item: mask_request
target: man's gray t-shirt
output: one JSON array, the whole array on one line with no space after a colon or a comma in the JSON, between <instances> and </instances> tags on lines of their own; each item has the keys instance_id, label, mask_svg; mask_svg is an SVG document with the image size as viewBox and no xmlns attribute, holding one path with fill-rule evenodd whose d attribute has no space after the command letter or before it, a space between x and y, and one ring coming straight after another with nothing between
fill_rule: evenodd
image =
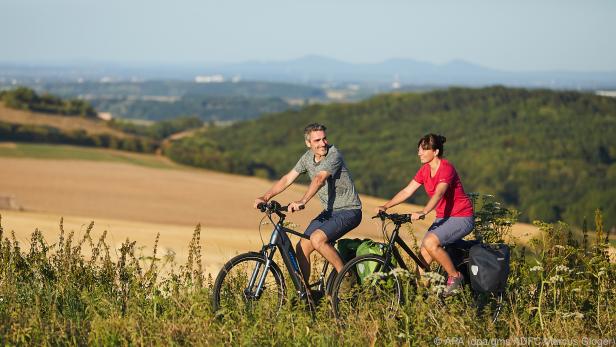
<instances>
[{"instance_id":1,"label":"man's gray t-shirt","mask_svg":"<svg viewBox=\"0 0 616 347\"><path fill-rule=\"evenodd\" d=\"M293 169L300 174L307 172L312 180L318 172L325 171L330 174L324 186L319 189L317 194L324 209L329 210L338 210L361 209L361 202L355 188L350 174L345 164L341 153L334 146L330 146L327 155L318 163L314 161L314 153L309 149L299 160Z\"/></svg>"}]
</instances>

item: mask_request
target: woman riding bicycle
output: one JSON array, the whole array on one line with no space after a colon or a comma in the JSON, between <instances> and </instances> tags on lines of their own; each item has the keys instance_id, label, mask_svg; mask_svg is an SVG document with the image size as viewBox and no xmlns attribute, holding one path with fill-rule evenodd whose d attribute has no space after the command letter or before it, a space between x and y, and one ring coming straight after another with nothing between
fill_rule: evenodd
<instances>
[{"instance_id":1,"label":"woman riding bicycle","mask_svg":"<svg viewBox=\"0 0 616 347\"><path fill-rule=\"evenodd\" d=\"M464 282L463 275L455 269L451 259L443 247L460 239L469 234L474 226L473 205L465 193L458 175L453 165L447 160L442 157L444 152L443 145L447 139L443 136L434 134L429 134L422 137L418 143L418 155L422 165L408 185L382 206L377 207L377 211L384 211L403 202L412 196L419 187L423 185L430 199L422 210L411 214L411 220L417 220L436 209L436 220L430 227L423 239L419 254L428 265L435 259L448 274L447 285L443 293L444 296L454 295Z\"/></svg>"}]
</instances>

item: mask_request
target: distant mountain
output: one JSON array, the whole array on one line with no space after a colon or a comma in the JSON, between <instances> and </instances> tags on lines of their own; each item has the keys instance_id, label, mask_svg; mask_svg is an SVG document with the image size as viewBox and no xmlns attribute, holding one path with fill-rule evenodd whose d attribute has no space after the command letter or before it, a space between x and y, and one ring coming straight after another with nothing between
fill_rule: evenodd
<instances>
[{"instance_id":1,"label":"distant mountain","mask_svg":"<svg viewBox=\"0 0 616 347\"><path fill-rule=\"evenodd\" d=\"M324 83L335 84L355 83L368 84L398 85L467 86L483 86L499 84L511 86L540 87L559 89L583 89L587 90L616 88L616 71L571 71L559 70L537 71L506 71L491 69L462 60L456 60L443 64L436 64L409 59L392 59L379 63L367 63L355 64L315 55L310 55L297 59L282 61L252 61L228 64L219 63L165 64L113 64L51 65L0 64L0 87L11 84L16 80L45 80L49 81L68 80L102 80L106 81L168 79L193 80L198 76L221 76L226 80L251 80L320 85Z\"/></svg>"},{"instance_id":2,"label":"distant mountain","mask_svg":"<svg viewBox=\"0 0 616 347\"><path fill-rule=\"evenodd\" d=\"M353 64L318 56L307 56L299 59L280 62L250 62L226 65L203 69L209 73L217 73L233 76L240 76L245 79L283 81L309 83L318 81L327 82L376 82L387 83L398 82L403 85L442 85L481 86L499 84L517 86L586 89L616 88L616 71L594 72L562 71L528 71L516 72L502 71L488 68L462 60L456 60L443 64L435 64L409 59L391 59L380 63L370 64Z\"/></svg>"}]
</instances>

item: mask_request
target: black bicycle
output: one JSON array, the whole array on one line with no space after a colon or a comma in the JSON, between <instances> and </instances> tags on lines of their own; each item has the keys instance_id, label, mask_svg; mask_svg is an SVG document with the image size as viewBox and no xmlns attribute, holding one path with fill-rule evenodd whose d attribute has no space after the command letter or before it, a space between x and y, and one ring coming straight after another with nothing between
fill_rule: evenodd
<instances>
[{"instance_id":1,"label":"black bicycle","mask_svg":"<svg viewBox=\"0 0 616 347\"><path fill-rule=\"evenodd\" d=\"M243 309L250 312L261 310L270 315L277 313L281 308L287 297L285 281L281 270L274 260L274 256L278 250L295 289L300 302L304 302L313 314L315 312L316 304L319 298L330 292L330 288L337 273L333 267L330 271L329 263L325 261L317 282L310 284L305 283L297 261L297 257L288 235L289 233L305 239L310 237L283 226L288 206L281 206L277 201L271 201L266 204L259 204L258 207L274 226L268 244L264 244L260 252L248 252L234 257L223 266L216 279L213 291L213 307L215 311ZM274 216L278 216L278 221L274 222Z\"/></svg>"},{"instance_id":2,"label":"black bicycle","mask_svg":"<svg viewBox=\"0 0 616 347\"><path fill-rule=\"evenodd\" d=\"M417 265L424 269L428 269L428 265L423 262L399 236L399 230L402 224L411 223L410 214L389 214L382 212L373 218L381 218L382 221L389 220L395 225L394 230L382 250L382 254L367 254L356 257L347 262L340 273L336 278L331 289L332 302L334 315L338 319L357 314L360 309L368 309L375 313L379 310L381 314L394 314L398 307L403 301L403 294L405 278L410 270L397 249L394 245L398 244L414 261ZM407 271L397 271L398 267Z\"/></svg>"},{"instance_id":3,"label":"black bicycle","mask_svg":"<svg viewBox=\"0 0 616 347\"><path fill-rule=\"evenodd\" d=\"M411 222L411 214L388 214L381 211L375 218L379 218L383 223L383 234L386 241L382 248L382 254L368 254L355 257L346 264L333 283L331 290L332 302L334 315L338 319L357 314L359 310L366 309L376 314L393 317L403 302L405 297L409 297L410 291L415 289L418 283L412 279L416 269L412 269L406 264L399 251L397 245L414 261L417 266L426 272L430 271L430 266L413 252L411 248L400 238L399 233L401 225ZM468 255L469 249L480 241L470 241L460 240L454 244L446 246L445 250L449 253L457 270L463 273L466 279L470 279L468 270L469 260ZM502 309L503 293L487 294L473 292L473 297L476 306L481 313L489 304L493 314L492 318L494 322ZM392 222L394 226L391 236L387 237L385 226L387 220ZM442 278L445 273L443 269L437 269L436 273L440 273Z\"/></svg>"}]
</instances>

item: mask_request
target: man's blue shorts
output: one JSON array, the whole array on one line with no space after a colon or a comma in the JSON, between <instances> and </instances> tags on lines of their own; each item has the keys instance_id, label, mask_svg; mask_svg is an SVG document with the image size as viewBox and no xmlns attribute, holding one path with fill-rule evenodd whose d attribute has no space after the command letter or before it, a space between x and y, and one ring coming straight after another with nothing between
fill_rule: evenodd
<instances>
[{"instance_id":1,"label":"man's blue shorts","mask_svg":"<svg viewBox=\"0 0 616 347\"><path fill-rule=\"evenodd\" d=\"M319 229L323 231L328 238L328 242L332 243L359 225L362 219L362 213L361 209L353 209L349 210L339 210L333 211L329 210L325 210L314 219L311 222L304 233L305 235L310 236L315 230Z\"/></svg>"}]
</instances>

